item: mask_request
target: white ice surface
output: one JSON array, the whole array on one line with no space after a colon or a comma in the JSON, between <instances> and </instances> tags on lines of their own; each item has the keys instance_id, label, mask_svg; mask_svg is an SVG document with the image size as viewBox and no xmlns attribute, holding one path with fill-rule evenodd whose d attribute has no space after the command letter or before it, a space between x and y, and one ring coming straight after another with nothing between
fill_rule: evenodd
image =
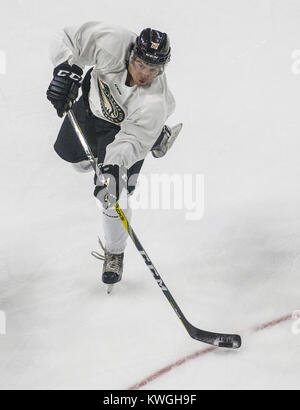
<instances>
[{"instance_id":1,"label":"white ice surface","mask_svg":"<svg viewBox=\"0 0 300 410\"><path fill-rule=\"evenodd\" d=\"M292 320L252 335L246 332L253 327L274 320L300 309L300 194L299 190L300 78L293 69L293 50L300 50L300 0L207 0L183 2L178 0L113 2L66 0L47 2L35 0L2 0L0 30L1 72L0 76L1 160L0 310L6 313L6 335L0 335L0 388L45 389L126 389L166 366L206 347L189 337L131 243L126 252L123 280L108 297L100 281L100 265L89 254L97 245L97 236L101 229L101 218L92 197L93 183L91 175L78 174L55 154L52 147L61 123L44 95L53 72L48 57L49 39L54 32L66 25L78 24L90 20L103 20L123 25L137 32L149 26L167 31L172 39L173 57L168 70L169 83L176 97L177 109L169 123L184 121L184 131L165 160L147 159L143 171L146 176L155 173L203 174L205 179L205 213L203 219L194 222L185 220L186 210L139 210L134 213L133 226L143 244L187 318L197 327L218 331L241 332L245 342L238 352L219 350L188 362L146 385L147 389L185 389L300 388L300 336L292 333Z\"/></svg>"}]
</instances>

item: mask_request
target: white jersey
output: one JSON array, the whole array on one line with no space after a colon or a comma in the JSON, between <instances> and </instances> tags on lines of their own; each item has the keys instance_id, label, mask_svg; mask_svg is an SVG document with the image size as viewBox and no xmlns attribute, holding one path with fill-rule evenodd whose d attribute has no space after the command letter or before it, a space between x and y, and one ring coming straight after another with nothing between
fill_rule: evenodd
<instances>
[{"instance_id":1,"label":"white jersey","mask_svg":"<svg viewBox=\"0 0 300 410\"><path fill-rule=\"evenodd\" d=\"M130 87L125 84L127 77L127 69L126 62L129 56L130 50L136 39L137 35L119 26L105 24L100 22L89 22L79 27L68 27L56 35L51 46L51 59L55 67L67 60L71 65L76 64L83 69L87 66L94 66L91 76L91 87L89 95L89 102L91 110L95 116L120 126L120 130L112 143L107 146L104 165L115 164L129 168L136 162L145 158L160 134L161 130L167 119L173 112L175 108L174 98L168 87L165 73L155 78L149 86L136 86Z\"/></svg>"}]
</instances>

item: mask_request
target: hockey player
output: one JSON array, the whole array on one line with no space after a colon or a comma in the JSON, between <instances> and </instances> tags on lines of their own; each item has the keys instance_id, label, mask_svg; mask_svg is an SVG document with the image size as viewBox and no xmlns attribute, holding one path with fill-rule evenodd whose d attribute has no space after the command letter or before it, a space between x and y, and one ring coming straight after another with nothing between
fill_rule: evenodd
<instances>
[{"instance_id":1,"label":"hockey player","mask_svg":"<svg viewBox=\"0 0 300 410\"><path fill-rule=\"evenodd\" d=\"M77 120L87 139L104 177L101 181L95 177L95 186L94 195L102 203L104 236L105 240L102 277L104 283L111 285L119 281L122 277L124 252L128 235L117 215L113 206L117 200L125 210L126 217L130 223L132 211L126 197L134 191L138 176L146 156L151 150L155 157L163 156L166 152L167 142L171 134L170 128L163 125L174 110L175 102L167 84L165 69L170 60L171 50L169 38L165 33L149 28L143 30L139 36L121 27L97 22L89 22L79 27L68 27L54 37L51 47L51 58L55 68L52 80L47 91L47 96L61 118L72 107ZM63 159L73 164L77 170L83 172L91 170L90 164L66 115L54 146L56 153ZM83 80L83 69L90 67ZM77 100L80 86L82 90L82 96Z\"/></svg>"}]
</instances>

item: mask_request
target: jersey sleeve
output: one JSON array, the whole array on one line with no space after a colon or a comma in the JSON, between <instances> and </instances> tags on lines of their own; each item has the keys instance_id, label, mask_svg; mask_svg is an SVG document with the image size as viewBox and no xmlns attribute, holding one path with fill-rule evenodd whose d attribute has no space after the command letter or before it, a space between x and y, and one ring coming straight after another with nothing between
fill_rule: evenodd
<instances>
[{"instance_id":1,"label":"jersey sleeve","mask_svg":"<svg viewBox=\"0 0 300 410\"><path fill-rule=\"evenodd\" d=\"M87 66L94 66L98 69L105 71L106 68L113 70L123 69L126 51L125 46L135 40L135 34L118 26L107 25L100 22L89 22L77 27L65 27L61 32L56 33L51 43L50 53L50 57L54 67L66 61L71 64L75 64L83 69Z\"/></svg>"},{"instance_id":2,"label":"jersey sleeve","mask_svg":"<svg viewBox=\"0 0 300 410\"><path fill-rule=\"evenodd\" d=\"M134 163L145 158L158 138L167 119L170 114L167 109L158 99L157 103L152 101L152 105L145 106L137 110L123 122L121 129L112 143L107 146L104 165L115 164L129 169Z\"/></svg>"}]
</instances>

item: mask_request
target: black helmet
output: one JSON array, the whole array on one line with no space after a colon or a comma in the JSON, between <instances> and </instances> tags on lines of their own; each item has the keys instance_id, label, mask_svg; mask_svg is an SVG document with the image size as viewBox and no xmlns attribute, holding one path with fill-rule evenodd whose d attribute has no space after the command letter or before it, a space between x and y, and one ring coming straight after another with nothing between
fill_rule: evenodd
<instances>
[{"instance_id":1,"label":"black helmet","mask_svg":"<svg viewBox=\"0 0 300 410\"><path fill-rule=\"evenodd\" d=\"M146 63L152 65L164 65L170 61L170 55L171 50L169 38L168 38L167 34L150 28L145 28L137 38L133 51L134 53L134 58L138 57Z\"/></svg>"}]
</instances>

